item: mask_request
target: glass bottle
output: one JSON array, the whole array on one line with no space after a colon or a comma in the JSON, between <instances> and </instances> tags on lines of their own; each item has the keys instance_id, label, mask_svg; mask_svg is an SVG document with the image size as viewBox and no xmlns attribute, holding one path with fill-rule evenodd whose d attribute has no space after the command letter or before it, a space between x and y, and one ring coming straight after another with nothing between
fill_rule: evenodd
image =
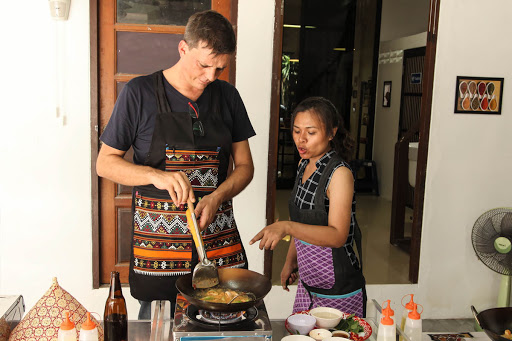
<instances>
[{"instance_id":1,"label":"glass bottle","mask_svg":"<svg viewBox=\"0 0 512 341\"><path fill-rule=\"evenodd\" d=\"M105 304L104 319L104 341L128 341L128 324L126 303L122 293L120 280L118 271L112 271L111 276L109 296Z\"/></svg>"}]
</instances>

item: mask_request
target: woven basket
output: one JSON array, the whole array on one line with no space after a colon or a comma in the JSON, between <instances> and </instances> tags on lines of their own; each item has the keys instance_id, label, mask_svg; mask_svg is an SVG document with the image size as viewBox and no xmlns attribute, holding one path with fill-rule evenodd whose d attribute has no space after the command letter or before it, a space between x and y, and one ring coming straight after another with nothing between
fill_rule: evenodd
<instances>
[{"instance_id":1,"label":"woven basket","mask_svg":"<svg viewBox=\"0 0 512 341\"><path fill-rule=\"evenodd\" d=\"M78 333L81 327L86 320L87 316L86 314L87 310L70 294L59 285L56 278L53 278L53 284L49 289L39 300L14 329L9 337L9 341L57 341L59 328L66 310L70 312L70 318L75 324ZM103 329L98 321L92 315L91 318L98 328L99 340L103 341Z\"/></svg>"}]
</instances>

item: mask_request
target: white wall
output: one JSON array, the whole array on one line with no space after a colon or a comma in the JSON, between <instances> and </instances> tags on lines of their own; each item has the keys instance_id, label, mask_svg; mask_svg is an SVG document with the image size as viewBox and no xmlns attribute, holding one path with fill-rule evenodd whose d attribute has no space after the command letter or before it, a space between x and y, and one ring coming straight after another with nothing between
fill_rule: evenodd
<instances>
[{"instance_id":1,"label":"white wall","mask_svg":"<svg viewBox=\"0 0 512 341\"><path fill-rule=\"evenodd\" d=\"M502 43L502 38L512 34L512 27L508 22L512 4L509 0L494 0L486 2L486 9L492 16L482 15L481 1L476 0L441 1L435 72L429 149L426 182L419 285L433 313L445 316L469 315L469 306L473 304L480 309L495 305L500 276L484 266L476 257L470 242L471 230L476 219L486 210L497 207L512 206L510 170L512 166L512 138L509 131L512 124L512 88L506 86L512 71L508 58L512 53L512 46ZM456 75L505 77L501 115L469 115L453 113L456 82ZM467 47L473 42L486 40L495 48L468 52ZM486 28L468 36L465 32L473 21ZM446 288L446 283L452 283L451 288Z\"/></svg>"},{"instance_id":2,"label":"white wall","mask_svg":"<svg viewBox=\"0 0 512 341\"><path fill-rule=\"evenodd\" d=\"M402 81L403 58L385 58L392 61L388 63L379 63L378 68L376 95L374 134L373 158L377 166L377 172L379 180L379 191L381 197L391 201L392 197L393 181L394 158L395 144L398 138ZM425 32L410 36L396 39L380 43L379 54L390 53L425 46L427 34ZM383 107L383 85L384 81L390 81L392 82L390 107Z\"/></svg>"},{"instance_id":3,"label":"white wall","mask_svg":"<svg viewBox=\"0 0 512 341\"><path fill-rule=\"evenodd\" d=\"M382 5L381 24L380 41L387 41L406 36L414 35L425 31L428 24L428 17L430 0L383 0Z\"/></svg>"},{"instance_id":4,"label":"white wall","mask_svg":"<svg viewBox=\"0 0 512 341\"><path fill-rule=\"evenodd\" d=\"M4 45L11 49L4 55L4 88L0 93L2 109L0 187L0 294L24 294L28 310L50 286L52 277L57 276L61 285L92 311L102 313L107 289L92 290L90 150L89 12L87 1L73 1L69 20L64 26L64 43L57 49L67 56L65 79L66 124L55 117L55 68L56 44L55 23L50 20L46 1L9 2L9 12L24 12L23 20L31 25L23 25L13 16L4 16L0 27L4 33ZM507 76L512 70L506 59L511 53L512 46L503 43L501 37L512 35L507 15L512 9L512 3L507 0L489 0L485 7L492 16L482 16L480 0L442 1L427 177L419 281L418 285L369 285L367 295L380 301L389 298L397 311L400 298L411 291L425 307L424 317L470 317L469 304L475 304L480 310L494 305L499 278L477 260L470 243L471 228L479 215L488 208L511 205L508 190L512 184L509 175L512 164L511 139L508 129L512 123L510 112L512 89L505 86L502 116L453 114L455 75ZM265 223L266 180L274 2L270 0L239 1L239 45L237 63L237 83L258 134L251 142L256 168L255 178L248 189L235 200L235 212L245 244ZM271 318L286 317L291 311L293 295L275 287L266 299ZM252 270L263 270L263 253L255 246L247 247ZM468 56L468 49L475 41L485 41L494 48L477 50ZM136 316L137 304L126 291L131 319ZM466 35L470 22L479 22L482 30Z\"/></svg>"}]
</instances>

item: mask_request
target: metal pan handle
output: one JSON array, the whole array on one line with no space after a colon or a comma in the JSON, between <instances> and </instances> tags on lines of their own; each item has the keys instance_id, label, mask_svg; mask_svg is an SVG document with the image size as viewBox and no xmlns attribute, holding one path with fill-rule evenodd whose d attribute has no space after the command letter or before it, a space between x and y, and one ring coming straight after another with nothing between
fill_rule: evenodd
<instances>
[{"instance_id":1,"label":"metal pan handle","mask_svg":"<svg viewBox=\"0 0 512 341\"><path fill-rule=\"evenodd\" d=\"M471 309L473 313L475 319L480 327L480 328L484 328L483 327L480 322L477 316L479 314L473 305L471 305Z\"/></svg>"}]
</instances>

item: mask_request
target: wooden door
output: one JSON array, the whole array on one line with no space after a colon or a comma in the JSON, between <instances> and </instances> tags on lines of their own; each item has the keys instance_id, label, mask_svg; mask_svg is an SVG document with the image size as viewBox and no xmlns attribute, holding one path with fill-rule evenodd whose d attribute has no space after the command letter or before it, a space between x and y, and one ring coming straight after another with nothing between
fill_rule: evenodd
<instances>
[{"instance_id":1,"label":"wooden door","mask_svg":"<svg viewBox=\"0 0 512 341\"><path fill-rule=\"evenodd\" d=\"M124 85L132 78L170 67L179 59L178 44L183 36L187 19L195 12L210 9L218 11L231 21L236 29L236 20L237 0L166 0L157 2L134 0L97 0L98 50L98 109L99 113L98 124L98 137L108 122L117 97ZM99 284L109 282L110 272L115 270L120 272L122 282L127 284L129 266L132 222L131 209L131 195L132 187L120 185L99 177L98 181L99 235ZM229 66L219 78L233 82L235 78L234 55ZM132 162L132 152L130 149L124 157Z\"/></svg>"}]
</instances>

